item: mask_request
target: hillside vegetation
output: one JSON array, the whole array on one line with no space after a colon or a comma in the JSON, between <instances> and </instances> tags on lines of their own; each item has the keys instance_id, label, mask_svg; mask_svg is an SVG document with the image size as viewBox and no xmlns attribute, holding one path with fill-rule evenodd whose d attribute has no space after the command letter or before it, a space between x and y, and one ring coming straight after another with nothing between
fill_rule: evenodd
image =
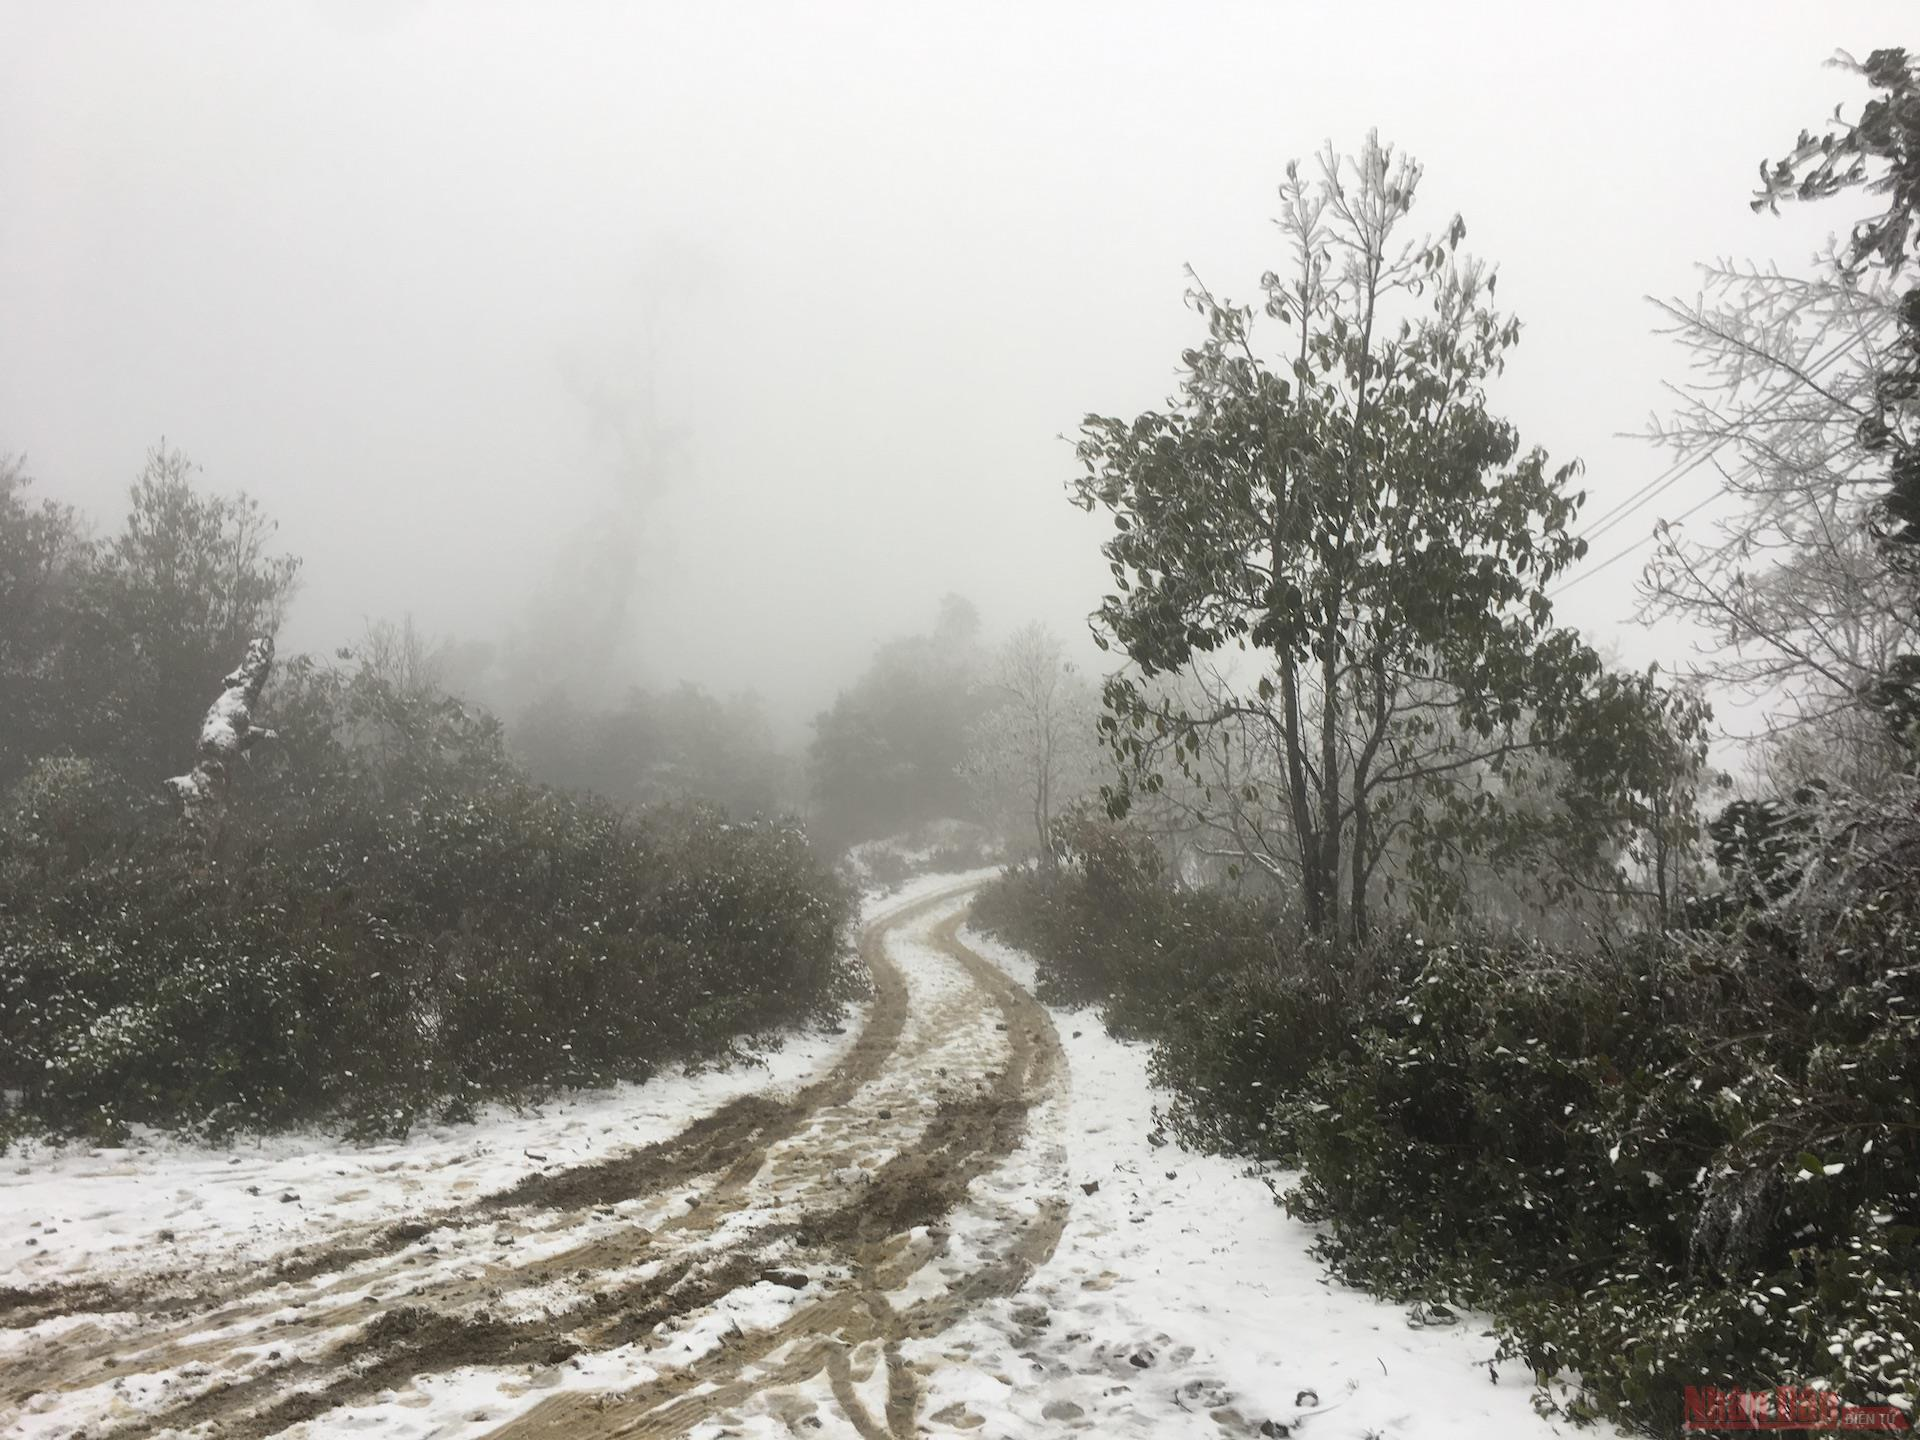
<instances>
[{"instance_id":1,"label":"hillside vegetation","mask_svg":"<svg viewBox=\"0 0 1920 1440\"><path fill-rule=\"evenodd\" d=\"M255 720L269 731L232 766L222 805L195 821L177 814L160 783L192 762L199 720L252 634L272 634L291 586L293 562L266 555L268 527L250 503L202 494L175 455L155 453L119 538L91 543L61 506L32 502L16 466L0 491L0 692L7 706L0 738L0 1132L120 1136L131 1122L214 1134L321 1120L365 1133L401 1133L422 1114L460 1114L480 1100L647 1076L663 1063L736 1054L783 1027L831 1015L851 991L850 895L790 820L732 819L697 801L622 812L601 799L533 785L510 757L500 724L376 648L325 662L302 656L276 666Z\"/></svg>"},{"instance_id":2,"label":"hillside vegetation","mask_svg":"<svg viewBox=\"0 0 1920 1440\"><path fill-rule=\"evenodd\" d=\"M1195 285L1188 299L1204 323L1165 409L1084 421L1073 498L1113 519L1099 637L1125 660L1107 682L1102 727L1116 768L1103 805L1078 807L1053 826L1046 864L1012 871L977 899L974 921L1037 956L1047 998L1100 1005L1114 1030L1150 1040L1174 1132L1200 1146L1299 1170L1284 1203L1323 1230L1322 1252L1340 1275L1408 1303L1411 1324L1451 1323L1459 1306L1495 1316L1500 1356L1539 1378L1541 1404L1677 1435L1686 1387L1828 1386L1849 1405L1914 1405L1920 1337L1920 702L1920 503L1920 66L1888 49L1853 67L1874 97L1764 169L1756 208L1851 193L1878 204L1810 277L1713 269L1699 301L1662 306L1696 371L1655 437L1676 451L1674 470L1586 527L1576 464L1552 469L1487 402L1519 334L1455 221L1436 237L1405 236L1421 169L1379 142L1286 174L1279 225L1289 251L1247 306ZM1681 614L1721 645L1687 678L1620 672L1555 616L1554 601L1594 535L1674 477L1713 461L1734 514L1711 545L1662 525L1645 576L1648 620ZM1743 795L1708 766L1706 681L1771 702Z\"/></svg>"}]
</instances>

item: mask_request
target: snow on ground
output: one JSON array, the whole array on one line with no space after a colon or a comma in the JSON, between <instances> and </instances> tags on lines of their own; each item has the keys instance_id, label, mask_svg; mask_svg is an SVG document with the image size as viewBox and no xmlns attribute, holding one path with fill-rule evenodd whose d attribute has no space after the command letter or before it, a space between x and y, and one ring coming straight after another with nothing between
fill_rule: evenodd
<instances>
[{"instance_id":1,"label":"snow on ground","mask_svg":"<svg viewBox=\"0 0 1920 1440\"><path fill-rule=\"evenodd\" d=\"M120 1282L159 1272L228 1267L408 1215L460 1203L511 1186L532 1172L589 1162L673 1136L691 1120L747 1093L792 1088L837 1061L857 1036L865 1015L856 1010L838 1033L796 1034L759 1064L690 1073L676 1066L643 1083L569 1093L527 1110L489 1105L473 1123L419 1127L408 1139L360 1145L311 1129L211 1146L146 1132L125 1149L25 1141L0 1154L0 1289L109 1277ZM922 898L993 874L987 869L971 875L923 875L893 893L867 896L861 918L870 922Z\"/></svg>"},{"instance_id":2,"label":"snow on ground","mask_svg":"<svg viewBox=\"0 0 1920 1440\"><path fill-rule=\"evenodd\" d=\"M1237 1162L1152 1144L1154 1092L1147 1079L1148 1047L1109 1037L1093 1012L1052 1011L1068 1058L1069 1082L1063 1102L1034 1117L1030 1143L1005 1167L976 1186L976 1198L1005 1205L1036 1197L1055 1180L1048 1151L1064 1147L1071 1212L1059 1247L1017 1296L991 1303L951 1330L907 1347L909 1358L943 1363L920 1410L959 1429L981 1416L984 1435L1037 1436L1083 1427L1103 1436L1220 1436L1222 1429L1336 1440L1435 1440L1580 1434L1602 1440L1618 1432L1545 1420L1533 1410L1531 1376L1516 1362L1488 1373L1496 1342L1478 1316L1446 1329L1410 1329L1403 1310L1332 1281L1310 1253L1314 1232L1280 1210L1266 1184ZM1031 986L1031 961L988 938L966 930L964 942Z\"/></svg>"},{"instance_id":3,"label":"snow on ground","mask_svg":"<svg viewBox=\"0 0 1920 1440\"><path fill-rule=\"evenodd\" d=\"M972 1074L1004 1061L1006 1041L985 1014L968 1011L975 996L961 973L926 938L936 923L965 903L959 897L889 936L889 952L901 969L911 1000L899 1050L914 1057L912 1069L890 1069L861 1085L852 1097L770 1147L740 1206L689 1249L714 1256L804 1207L829 1207L860 1186L895 1152L894 1144L911 1145L925 1127L916 1119L887 1139L877 1116L925 1116L935 1100L925 1083L939 1076ZM551 1368L466 1366L413 1380L410 1394L391 1392L330 1412L310 1430L295 1429L291 1435L372 1432L388 1440L478 1440L547 1396L569 1391L615 1397L676 1368L690 1366L723 1348L732 1336L774 1329L819 1294L764 1281L738 1288L711 1305L661 1323L644 1342L576 1356ZM921 876L893 893L868 897L866 918L882 917L940 893L972 886L996 872ZM793 1266L811 1278L847 1278L846 1266L797 1263L800 1257L776 1249L761 1257L770 1264ZM48 1415L46 1435L66 1435L74 1411ZM642 1219L655 1229L660 1219L634 1207L619 1223ZM822 1170L817 1162L830 1154L850 1163ZM740 1434L729 1428L708 1426L694 1433ZM537 1308L538 1295L522 1294L524 1309ZM819 1403L833 1405L821 1376ZM914 1238L920 1249L928 1245L924 1228ZM785 1425L767 1433L791 1437Z\"/></svg>"},{"instance_id":4,"label":"snow on ground","mask_svg":"<svg viewBox=\"0 0 1920 1440\"><path fill-rule=\"evenodd\" d=\"M1531 1377L1515 1364L1488 1371L1496 1340L1471 1315L1450 1329L1410 1329L1403 1310L1332 1282L1309 1253L1314 1234L1276 1206L1267 1185L1236 1162L1155 1144L1146 1047L1113 1040L1091 1012L1052 1011L1067 1062L1014 1153L979 1177L937 1235L917 1229L907 1247L927 1261L886 1297L898 1314L959 1300L976 1278L1066 1215L1056 1248L1015 1293L959 1310L957 1321L904 1341L900 1353L916 1374L921 1432L1023 1438L1081 1431L1119 1437L1290 1435L1316 1440L1442 1440L1577 1433L1533 1412ZM751 1090L788 1088L836 1060L859 1030L855 1016L844 1034L797 1036L762 1069L659 1077L645 1085L574 1095L531 1113L491 1112L476 1124L420 1133L406 1143L359 1146L299 1135L217 1150L157 1140L122 1152L32 1146L0 1161L0 1285L38 1284L262 1257L341 1230L487 1194L540 1167L575 1163L671 1135L693 1118ZM737 1228L861 1178L888 1145L911 1144L917 1123L884 1136L872 1119L929 1105L944 1081L1001 1062L1007 1041L928 935L958 897L889 939L913 1000L898 1066L772 1150L741 1211L696 1243L717 1253ZM810 1296L763 1280L661 1326L646 1344L581 1355L561 1367L458 1368L330 1413L310 1434L373 1431L394 1440L468 1440L556 1391L619 1392L725 1346L728 1335L770 1330ZM799 1385L757 1392L733 1412L695 1426L694 1435L858 1437L823 1374ZM22 1417L40 1435L147 1405L122 1379ZM553 1231L525 1230L515 1253L645 1221L676 1197L656 1195ZM872 921L987 875L924 875L862 907ZM888 1380L877 1341L852 1350L849 1382L872 1416L884 1410ZM969 931L966 944L1030 986L1027 959ZM499 1301L515 1314L543 1298L532 1288ZM457 1245L443 1264L470 1263ZM178 1383L213 1383L179 1370ZM35 1327L43 1339L68 1322Z\"/></svg>"},{"instance_id":5,"label":"snow on ground","mask_svg":"<svg viewBox=\"0 0 1920 1440\"><path fill-rule=\"evenodd\" d=\"M788 1088L837 1059L856 1036L861 1017L853 1015L839 1035L814 1032L795 1036L759 1064L689 1074L677 1067L641 1083L569 1093L525 1111L490 1105L472 1123L421 1127L407 1139L359 1145L316 1131L299 1131L212 1147L152 1134L123 1149L25 1142L0 1157L0 1287L30 1287L107 1275L122 1281L144 1273L230 1265L375 1223L478 1198L538 1171L604 1159L622 1150L670 1138L692 1118L747 1093Z\"/></svg>"},{"instance_id":6,"label":"snow on ground","mask_svg":"<svg viewBox=\"0 0 1920 1440\"><path fill-rule=\"evenodd\" d=\"M947 881L953 878L952 873L939 872L964 854L980 857L999 853L1001 848L986 829L973 822L950 819L928 822L908 832L861 842L850 847L845 858L850 871L865 885L886 884L886 877L917 875L932 868L931 878Z\"/></svg>"},{"instance_id":7,"label":"snow on ground","mask_svg":"<svg viewBox=\"0 0 1920 1440\"><path fill-rule=\"evenodd\" d=\"M938 872L919 875L905 881L893 889L870 888L863 899L863 921L870 922L901 910L918 901L943 892L971 889L1002 874L1003 866L989 865L971 871L943 873Z\"/></svg>"}]
</instances>

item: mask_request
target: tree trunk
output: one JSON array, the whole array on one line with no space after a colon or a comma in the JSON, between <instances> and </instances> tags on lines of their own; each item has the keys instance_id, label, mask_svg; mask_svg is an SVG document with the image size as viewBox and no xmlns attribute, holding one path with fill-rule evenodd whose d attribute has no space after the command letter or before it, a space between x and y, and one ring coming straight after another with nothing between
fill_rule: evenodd
<instances>
[{"instance_id":1,"label":"tree trunk","mask_svg":"<svg viewBox=\"0 0 1920 1440\"><path fill-rule=\"evenodd\" d=\"M1321 741L1320 880L1324 888L1323 928L1327 934L1340 938L1340 896L1342 819L1338 732L1339 682L1338 623L1331 618L1339 613L1339 596L1330 597L1327 623L1323 632Z\"/></svg>"},{"instance_id":2,"label":"tree trunk","mask_svg":"<svg viewBox=\"0 0 1920 1440\"><path fill-rule=\"evenodd\" d=\"M1321 880L1318 830L1314 827L1307 788L1297 677L1293 659L1289 656L1282 659L1283 724L1289 795L1301 865L1302 900L1307 924L1311 931L1319 933L1325 926L1324 908L1325 886Z\"/></svg>"},{"instance_id":3,"label":"tree trunk","mask_svg":"<svg viewBox=\"0 0 1920 1440\"><path fill-rule=\"evenodd\" d=\"M1372 820L1370 802L1372 764L1385 737L1388 723L1387 686L1384 661L1376 654L1373 666L1372 727L1366 743L1356 761L1353 783L1354 833L1351 856L1350 928L1355 942L1364 943L1368 936L1369 923L1367 889L1373 866L1369 854L1372 843Z\"/></svg>"},{"instance_id":4,"label":"tree trunk","mask_svg":"<svg viewBox=\"0 0 1920 1440\"><path fill-rule=\"evenodd\" d=\"M272 731L253 725L251 716L267 680L273 660L272 639L261 636L251 641L240 665L223 680L223 688L203 719L198 739L195 764L188 773L165 780L165 787L179 804L184 818L197 825L213 827L223 811L233 764L245 754L257 739L274 737Z\"/></svg>"},{"instance_id":5,"label":"tree trunk","mask_svg":"<svg viewBox=\"0 0 1920 1440\"><path fill-rule=\"evenodd\" d=\"M1660 930L1663 934L1670 928L1671 922L1668 877L1669 858L1667 800L1665 793L1659 793L1654 798L1654 862L1657 915Z\"/></svg>"},{"instance_id":6,"label":"tree trunk","mask_svg":"<svg viewBox=\"0 0 1920 1440\"><path fill-rule=\"evenodd\" d=\"M1368 929L1367 898L1368 868L1364 859L1371 841L1371 817L1365 775L1357 771L1355 778L1354 833L1351 866L1351 890L1349 924L1353 939L1360 944L1366 942Z\"/></svg>"}]
</instances>

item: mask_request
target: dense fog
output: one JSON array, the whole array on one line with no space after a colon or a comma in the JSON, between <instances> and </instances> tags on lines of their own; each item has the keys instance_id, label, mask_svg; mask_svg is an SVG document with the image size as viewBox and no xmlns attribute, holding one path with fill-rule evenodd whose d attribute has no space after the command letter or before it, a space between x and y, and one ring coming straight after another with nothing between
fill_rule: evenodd
<instances>
[{"instance_id":1,"label":"dense fog","mask_svg":"<svg viewBox=\"0 0 1920 1440\"><path fill-rule=\"evenodd\" d=\"M1910 1428L1920 1381L1920 66L1913 1L1567 4L228 3L0 4L0 1322L6 1435L1033 1435L1515 1437Z\"/></svg>"},{"instance_id":2,"label":"dense fog","mask_svg":"<svg viewBox=\"0 0 1920 1440\"><path fill-rule=\"evenodd\" d=\"M929 624L943 594L969 596L991 636L1042 620L1078 650L1103 581L1098 525L1062 501L1083 413L1129 414L1162 398L1194 329L1182 266L1240 299L1279 257L1274 191L1287 160L1379 130L1424 162L1429 221L1460 211L1527 332L1496 398L1555 459L1583 457L1595 513L1666 463L1635 432L1684 368L1641 297L1694 293L1693 262L1725 255L1798 264L1839 221L1815 212L1753 217L1743 201L1765 144L1830 108L1834 47L1871 48L1903 6L1639 7L1572 18L1523 4L1454 13L1400 4L1355 17L1338 7L973 7L944 13L887 6L525 7L364 3L251 8L11 6L0 59L0 450L24 455L39 487L111 531L147 450L164 439L198 465L207 488L255 495L302 567L282 647L326 651L375 621L403 620L461 649L460 675L510 716L559 686L584 703L693 682L723 701L753 691L778 742L792 749L883 641ZM1570 590L1565 616L1635 660L1684 657L1684 641L1631 626L1633 563ZM1711 490L1703 476L1671 494L1669 514Z\"/></svg>"}]
</instances>

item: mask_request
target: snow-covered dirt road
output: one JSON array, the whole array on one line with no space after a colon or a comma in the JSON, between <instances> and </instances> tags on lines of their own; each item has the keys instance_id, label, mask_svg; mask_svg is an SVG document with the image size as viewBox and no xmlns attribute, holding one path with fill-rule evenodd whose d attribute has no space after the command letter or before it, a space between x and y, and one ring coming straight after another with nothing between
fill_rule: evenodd
<instances>
[{"instance_id":1,"label":"snow-covered dirt road","mask_svg":"<svg viewBox=\"0 0 1920 1440\"><path fill-rule=\"evenodd\" d=\"M1156 1133L1142 1052L1033 1000L1023 959L961 929L966 889L947 876L879 906L861 940L875 993L848 1033L790 1045L766 1072L670 1079L370 1151L277 1143L252 1156L184 1150L9 1156L1 1183L0 1433L25 1437L162 1435L460 1437L1053 1435L1529 1436L1553 1431L1530 1407L1528 1376L1489 1372L1493 1341L1472 1329L1410 1330L1400 1311L1328 1284L1264 1186L1227 1161L1184 1154Z\"/></svg>"}]
</instances>

